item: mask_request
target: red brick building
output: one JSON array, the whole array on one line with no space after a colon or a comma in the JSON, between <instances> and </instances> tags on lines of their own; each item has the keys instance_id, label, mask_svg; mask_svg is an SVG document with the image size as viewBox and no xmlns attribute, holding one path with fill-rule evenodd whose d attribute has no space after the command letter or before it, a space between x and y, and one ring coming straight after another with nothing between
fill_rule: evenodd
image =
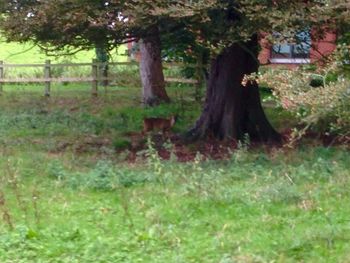
<instances>
[{"instance_id":1,"label":"red brick building","mask_svg":"<svg viewBox=\"0 0 350 263\"><path fill-rule=\"evenodd\" d=\"M296 45L297 44L271 45L264 37L261 41L261 45L262 49L259 55L260 64L264 65L268 64L275 65L296 66L294 65L313 63L318 61L324 57L330 54L335 50L336 46L336 34L332 33L327 33L323 39L317 42L312 42L311 38L307 41L310 42L302 47L302 44ZM304 51L301 52L297 50L298 47ZM275 52L278 48L280 52ZM307 48L304 47L307 45Z\"/></svg>"}]
</instances>

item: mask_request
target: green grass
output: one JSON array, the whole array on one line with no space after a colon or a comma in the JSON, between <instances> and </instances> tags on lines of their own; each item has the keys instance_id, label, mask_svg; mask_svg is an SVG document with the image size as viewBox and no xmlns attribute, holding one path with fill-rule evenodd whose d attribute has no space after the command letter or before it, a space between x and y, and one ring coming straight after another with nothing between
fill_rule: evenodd
<instances>
[{"instance_id":1,"label":"green grass","mask_svg":"<svg viewBox=\"0 0 350 263\"><path fill-rule=\"evenodd\" d=\"M80 262L222 262L347 262L350 251L350 179L350 152L345 146L325 147L315 144L303 144L297 149L268 149L264 147L248 150L244 144L226 160L215 161L211 160L203 161L199 154L192 163L178 163L173 155L169 161L161 160L151 143L137 157L137 162L130 164L126 160L135 137L140 135L143 117L166 117L175 113L180 117L173 130L177 132L185 132L200 114L201 106L195 102L192 87L180 85L170 85L168 91L173 103L152 108L142 108L139 79L135 78L137 69L118 70L117 79L107 90L100 89L98 98L90 98L90 84L53 84L50 98L43 97L44 86L38 85L4 85L4 92L0 97L0 237L0 262ZM25 54L10 55L28 47L2 44L0 58L12 63L40 63L47 58L33 48ZM292 116L268 103L267 114L274 126L281 130L291 127L295 122ZM88 54L79 54L77 62L87 58ZM262 97L269 97L269 90L263 90ZM165 148L173 149L168 143ZM63 71L54 74L67 74Z\"/></svg>"},{"instance_id":2,"label":"green grass","mask_svg":"<svg viewBox=\"0 0 350 263\"><path fill-rule=\"evenodd\" d=\"M48 56L36 46L31 43L1 43L0 60L8 64L14 63L15 64L42 64L49 59L53 64L68 63L90 63L96 56L94 50L82 51L79 52L74 55L60 56ZM15 78L44 78L44 67L6 67L4 70L4 77L8 79ZM116 80L116 84L121 85L125 85L125 83L133 85L139 85L139 80L135 77L135 73L138 69L134 67L123 68L123 66L110 66L109 73L109 77L112 77L118 74L118 79ZM68 67L54 67L51 71L51 76L55 78L66 77L87 77L91 76L91 66ZM110 52L112 62L124 62L128 60L126 53L126 44ZM125 78L126 76L132 74L133 79L129 77Z\"/></svg>"},{"instance_id":3,"label":"green grass","mask_svg":"<svg viewBox=\"0 0 350 263\"><path fill-rule=\"evenodd\" d=\"M349 152L344 146L330 147L304 145L297 149L247 149L244 145L226 160L216 161L202 161L199 155L193 163L178 163L173 158L169 161L161 161L151 143L146 150L133 165L124 160L129 150L121 151L133 143L133 135L140 133L143 117L148 116L168 116L174 113L179 114L179 121L173 129L179 132L185 131L200 114L200 105L194 102L192 87L174 85L167 88L173 103L153 108L141 108L140 103L140 91L137 87L111 86L107 91L101 90L98 98L91 99L88 84L53 85L51 98L43 98L43 86L17 85L5 86L4 94L0 98L0 246L0 262L187 262L347 262L350 251L350 182L349 177L350 165ZM286 128L285 113L270 107L269 114L273 123L281 129Z\"/></svg>"},{"instance_id":4,"label":"green grass","mask_svg":"<svg viewBox=\"0 0 350 263\"><path fill-rule=\"evenodd\" d=\"M61 57L48 56L38 47L31 43L19 43L13 42L7 43L2 40L1 44L0 55L0 59L6 63L25 64L33 63L37 63L41 64L45 62L45 60L50 59L55 63L64 62L68 61L74 63L84 62L88 63L95 58L95 50L86 51L82 51L72 56L59 56ZM117 49L111 52L113 62L114 61L118 61L122 62L127 60L127 56L125 56L126 46L122 46Z\"/></svg>"},{"instance_id":5,"label":"green grass","mask_svg":"<svg viewBox=\"0 0 350 263\"><path fill-rule=\"evenodd\" d=\"M0 114L0 140L8 141L17 139L24 140L35 140L40 141L40 145L46 146L46 140L57 143L77 141L76 138L88 138L92 136L101 136L111 140L115 138L126 136L131 133L140 133L141 129L143 117L167 117L173 114L179 115L179 119L173 131L184 131L193 122L199 113L200 105L195 103L192 95L193 91L190 87L168 86L168 92L174 99L174 103L159 106L155 108L141 108L141 91L135 87L111 86L100 90L99 98L91 98L90 86L86 84L70 84L68 85L53 85L51 91L51 98L43 98L43 87L30 85L8 85L4 87L4 93L0 98L0 103L2 110ZM179 98L175 97L182 94Z\"/></svg>"},{"instance_id":6,"label":"green grass","mask_svg":"<svg viewBox=\"0 0 350 263\"><path fill-rule=\"evenodd\" d=\"M348 153L339 149L315 148L311 150L301 150L290 155L284 155L278 151L272 155L242 150L235 153L229 161L182 164L161 161L151 154L148 165L134 166L103 160L96 162L68 154L53 157L42 154L32 154L28 152L9 152L1 158L3 177L2 192L6 198L2 213L7 213L10 219L2 222L0 229L0 262L272 262L346 262L350 247L350 231L348 217L350 210L349 173L350 165Z\"/></svg>"}]
</instances>

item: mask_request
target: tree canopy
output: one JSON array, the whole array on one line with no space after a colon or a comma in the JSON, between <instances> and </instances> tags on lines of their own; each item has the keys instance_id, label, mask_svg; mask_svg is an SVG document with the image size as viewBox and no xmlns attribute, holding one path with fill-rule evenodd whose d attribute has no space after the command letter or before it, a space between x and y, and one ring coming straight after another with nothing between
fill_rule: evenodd
<instances>
[{"instance_id":1,"label":"tree canopy","mask_svg":"<svg viewBox=\"0 0 350 263\"><path fill-rule=\"evenodd\" d=\"M136 38L147 36L150 26L158 25L161 37L171 36L176 39L177 33L184 29L189 33L196 35L196 43L210 48L219 52L224 47L235 41L247 40L256 32L284 32L283 37L287 39L294 37L293 32L309 27L321 33L325 25L330 26L341 20L347 19L348 7L345 0L330 1L306 0L289 1L285 0L276 1L268 0L204 0L200 1L188 0L173 1L161 0L154 1L146 0L131 0L127 1L105 0L46 0L42 1L34 0L1 0L1 7L2 11L1 22L3 33L9 40L20 41L33 41L38 44L52 49L61 50L68 47L75 49L84 49L104 45L111 48L120 43ZM341 14L333 17L332 12Z\"/></svg>"}]
</instances>

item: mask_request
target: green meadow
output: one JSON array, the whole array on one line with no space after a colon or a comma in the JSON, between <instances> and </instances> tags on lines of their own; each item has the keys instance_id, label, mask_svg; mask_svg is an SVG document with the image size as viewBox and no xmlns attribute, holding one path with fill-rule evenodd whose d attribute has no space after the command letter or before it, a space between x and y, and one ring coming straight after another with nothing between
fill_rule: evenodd
<instances>
[{"instance_id":1,"label":"green meadow","mask_svg":"<svg viewBox=\"0 0 350 263\"><path fill-rule=\"evenodd\" d=\"M38 47L31 43L22 43L10 42L8 43L3 40L1 42L0 59L6 63L22 64L31 63L44 63L46 59L52 60L53 63L66 62L68 61L74 63L74 62L87 63L91 62L91 60L95 58L95 50L81 51L74 55L56 57L54 56L48 56ZM111 51L111 56L113 61L123 62L127 61L126 50L127 49L124 44L115 50Z\"/></svg>"},{"instance_id":2,"label":"green meadow","mask_svg":"<svg viewBox=\"0 0 350 263\"><path fill-rule=\"evenodd\" d=\"M90 84L54 84L50 98L43 97L43 85L5 85L0 100L0 261L7 263L18 262L153 262L216 262L220 263L251 262L349 262L350 246L350 149L343 145L325 146L315 139L306 139L294 149L289 148L262 146L250 147L249 140L240 142L237 149L229 149L223 158L216 160L198 152L190 162L179 162L179 149L184 153L202 148L200 143L192 143L183 148L171 140L155 141L141 135L143 117L178 115L179 119L173 129L173 133L184 133L200 114L201 106L194 98L194 87L172 84L167 87L172 103L152 108L143 108L140 103L141 91L137 69L127 69L106 89L100 89L98 98L90 98ZM2 44L0 59L10 63L40 63L47 58L34 48L16 55L19 50L26 51L31 45ZM280 131L294 126L295 120L280 108L266 105L266 110L272 123ZM88 63L93 56L93 51L68 59ZM170 154L166 160L160 156L159 149Z\"/></svg>"}]
</instances>

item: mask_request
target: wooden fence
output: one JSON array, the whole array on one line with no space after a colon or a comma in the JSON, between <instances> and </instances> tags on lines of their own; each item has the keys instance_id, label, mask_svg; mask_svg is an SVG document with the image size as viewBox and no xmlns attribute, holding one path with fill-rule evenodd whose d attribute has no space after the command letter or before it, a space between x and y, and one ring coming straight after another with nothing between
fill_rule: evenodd
<instances>
[{"instance_id":1,"label":"wooden fence","mask_svg":"<svg viewBox=\"0 0 350 263\"><path fill-rule=\"evenodd\" d=\"M93 97L98 95L98 82L117 80L115 77L103 76L99 73L100 69L107 66L138 66L138 63L134 62L123 62L101 63L94 60L90 63L66 63L52 64L50 60L46 60L44 64L6 64L2 61L0 61L0 93L2 93L4 84L9 83L44 83L45 88L44 95L48 97L50 96L51 83L56 82L91 82L91 93ZM52 77L52 69L56 67L91 67L91 75L88 77ZM35 78L6 78L4 73L6 68L43 68L43 77ZM201 85L201 76L196 79L174 78L166 78L165 81L169 83L179 83L192 84L197 86ZM164 68L183 67L186 65L181 63L164 63ZM185 66L188 67L196 68L196 72L198 72L196 65L187 65ZM199 76L201 74L195 74Z\"/></svg>"}]
</instances>

